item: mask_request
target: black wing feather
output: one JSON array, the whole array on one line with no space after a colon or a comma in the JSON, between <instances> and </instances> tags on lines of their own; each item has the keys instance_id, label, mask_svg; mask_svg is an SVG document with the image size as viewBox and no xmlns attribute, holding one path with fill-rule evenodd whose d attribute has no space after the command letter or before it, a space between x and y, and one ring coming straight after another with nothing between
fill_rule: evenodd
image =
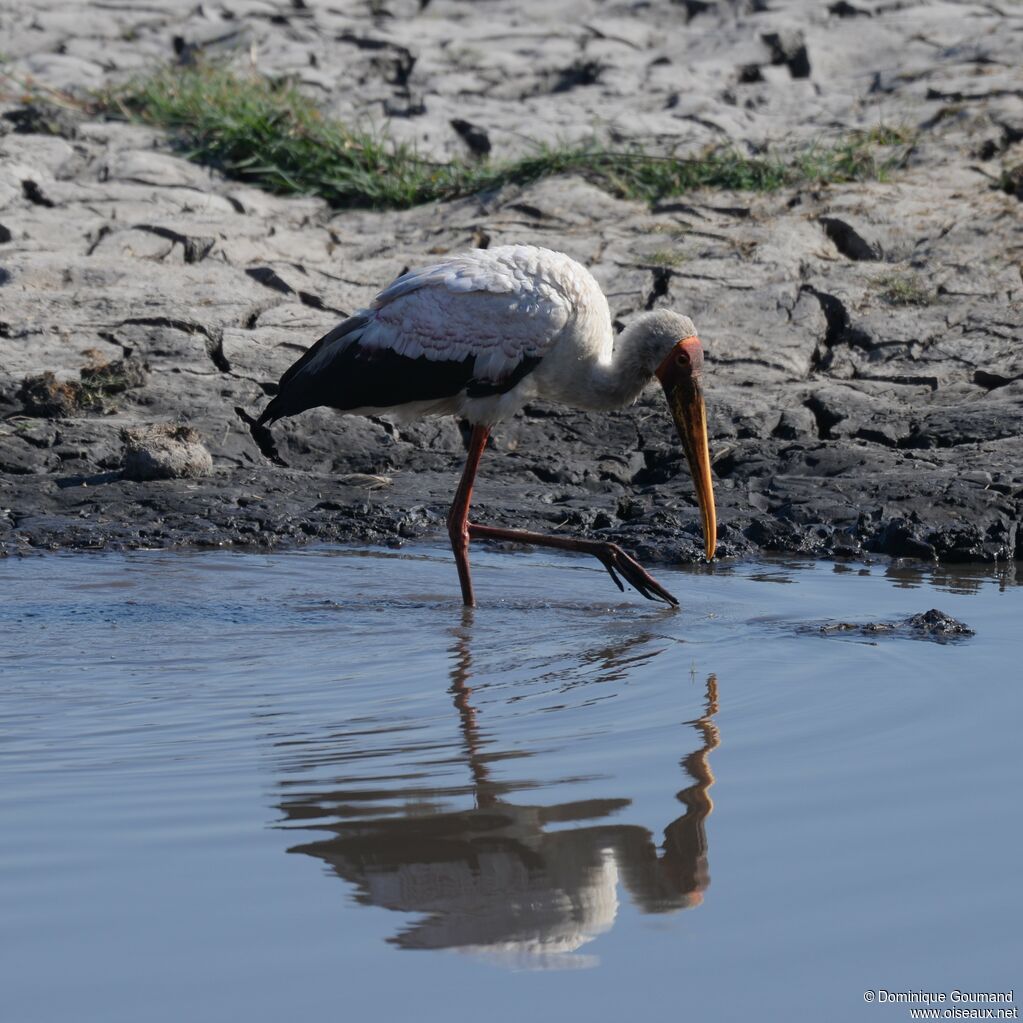
<instances>
[{"instance_id":1,"label":"black wing feather","mask_svg":"<svg viewBox=\"0 0 1023 1023\"><path fill-rule=\"evenodd\" d=\"M458 360L432 360L422 356L412 358L384 348L365 348L355 338L326 365L314 372L303 370L323 347L365 325L366 317L352 317L319 340L283 374L277 394L258 419L260 425L319 406L341 409L370 408L384 410L412 402L437 401L465 392L468 397L475 398L504 393L512 388L540 363L540 356L525 357L510 374L498 381L474 379L474 355Z\"/></svg>"}]
</instances>

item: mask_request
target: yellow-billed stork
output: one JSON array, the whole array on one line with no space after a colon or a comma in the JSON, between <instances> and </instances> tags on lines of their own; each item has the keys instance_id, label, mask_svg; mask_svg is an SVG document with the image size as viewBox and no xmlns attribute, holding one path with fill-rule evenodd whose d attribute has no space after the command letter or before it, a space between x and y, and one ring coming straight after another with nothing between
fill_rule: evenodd
<instances>
[{"instance_id":1,"label":"yellow-billed stork","mask_svg":"<svg viewBox=\"0 0 1023 1023\"><path fill-rule=\"evenodd\" d=\"M666 309L641 314L615 338L607 300L590 272L565 254L537 247L519 245L469 251L403 274L379 294L370 307L358 311L325 335L282 375L278 391L259 418L261 425L322 405L365 416L391 413L406 417L455 413L473 424L466 464L447 521L465 606L475 606L468 556L471 539L508 540L596 555L621 590L619 574L644 596L677 605L678 601L616 544L480 525L468 520L473 485L491 427L534 399L548 399L586 410L609 410L631 404L655 375L662 384L690 466L701 513L707 559L712 558L716 547L715 513L701 381L704 354L691 319Z\"/></svg>"}]
</instances>

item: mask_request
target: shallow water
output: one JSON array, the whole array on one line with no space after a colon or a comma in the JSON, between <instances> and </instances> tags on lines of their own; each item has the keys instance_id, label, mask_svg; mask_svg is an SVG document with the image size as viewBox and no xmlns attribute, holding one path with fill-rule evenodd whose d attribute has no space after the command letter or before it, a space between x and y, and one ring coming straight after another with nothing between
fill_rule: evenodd
<instances>
[{"instance_id":1,"label":"shallow water","mask_svg":"<svg viewBox=\"0 0 1023 1023\"><path fill-rule=\"evenodd\" d=\"M48 556L0 561L0 1017L5 1021L153 1021L315 1018L465 1020L576 1017L610 1021L639 1011L696 1019L908 1019L905 1005L864 1005L864 990L1001 991L1020 985L1020 744L1023 589L989 572L937 572L780 561L656 575L684 601L679 613L615 591L601 569L579 559L473 550L480 609L463 613L448 552L426 547L403 550ZM823 622L897 620L933 606L968 622L977 636L945 645L897 636L818 632Z\"/></svg>"}]
</instances>

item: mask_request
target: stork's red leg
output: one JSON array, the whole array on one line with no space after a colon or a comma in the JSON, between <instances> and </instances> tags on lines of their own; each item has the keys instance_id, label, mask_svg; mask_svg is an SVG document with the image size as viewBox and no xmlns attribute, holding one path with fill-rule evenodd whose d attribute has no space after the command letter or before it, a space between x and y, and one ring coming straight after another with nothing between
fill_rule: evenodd
<instances>
[{"instance_id":1,"label":"stork's red leg","mask_svg":"<svg viewBox=\"0 0 1023 1023\"><path fill-rule=\"evenodd\" d=\"M473 426L465 467L447 520L448 530L457 566L463 601L466 607L475 607L475 602L468 558L470 531L468 516L474 482L489 433L489 427Z\"/></svg>"},{"instance_id":2,"label":"stork's red leg","mask_svg":"<svg viewBox=\"0 0 1023 1023\"><path fill-rule=\"evenodd\" d=\"M620 590L624 590L619 574L647 599L659 599L673 606L678 606L678 600L666 590L632 558L616 545L606 542L553 536L520 530L513 530L470 523L468 519L473 487L489 434L489 427L473 426L465 467L447 520L448 530L456 562L464 605L475 606L468 554L470 539L504 540L590 554L598 558Z\"/></svg>"},{"instance_id":3,"label":"stork's red leg","mask_svg":"<svg viewBox=\"0 0 1023 1023\"><path fill-rule=\"evenodd\" d=\"M620 590L624 590L619 574L642 595L648 599L659 599L672 606L677 606L680 602L643 569L641 565L613 543L564 537L560 537L520 530L507 529L468 523L468 538L481 539L506 540L537 546L587 553L598 558Z\"/></svg>"}]
</instances>

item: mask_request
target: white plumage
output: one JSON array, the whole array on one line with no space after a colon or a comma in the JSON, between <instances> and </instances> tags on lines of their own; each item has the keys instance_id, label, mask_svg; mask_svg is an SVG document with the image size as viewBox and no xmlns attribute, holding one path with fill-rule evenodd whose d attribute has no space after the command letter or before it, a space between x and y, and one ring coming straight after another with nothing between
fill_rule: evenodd
<instances>
[{"instance_id":1,"label":"white plumage","mask_svg":"<svg viewBox=\"0 0 1023 1023\"><path fill-rule=\"evenodd\" d=\"M473 603L467 556L469 536L520 539L596 554L619 585L615 568L644 595L677 602L620 549L608 543L547 538L470 524L467 517L473 481L490 427L538 397L593 411L631 404L656 373L665 389L696 478L709 556L713 553L713 505L700 378L703 354L692 321L666 309L642 314L615 340L607 300L590 272L562 252L518 244L466 252L402 275L378 294L371 306L358 311L322 338L282 376L277 393L259 419L261 425L322 404L357 414L393 413L405 417L432 414L460 414L474 425L468 463L448 522L466 604Z\"/></svg>"},{"instance_id":2,"label":"white plumage","mask_svg":"<svg viewBox=\"0 0 1023 1023\"><path fill-rule=\"evenodd\" d=\"M385 350L406 358L457 364L471 358L472 380L500 386L528 359L554 360L506 392L476 398L459 391L439 402L427 400L428 409L396 407L398 414L463 413L474 422L493 423L509 416L537 395L561 398L566 386L558 386L556 368L571 380L580 359L593 357L608 363L612 350L612 324L607 300L590 272L563 253L531 246L501 246L493 249L474 250L404 274L379 293L370 307L356 312L352 318L365 324L324 345L304 370L311 374L326 372L337 357L355 342L366 354ZM351 408L352 412L366 413L372 406Z\"/></svg>"}]
</instances>

